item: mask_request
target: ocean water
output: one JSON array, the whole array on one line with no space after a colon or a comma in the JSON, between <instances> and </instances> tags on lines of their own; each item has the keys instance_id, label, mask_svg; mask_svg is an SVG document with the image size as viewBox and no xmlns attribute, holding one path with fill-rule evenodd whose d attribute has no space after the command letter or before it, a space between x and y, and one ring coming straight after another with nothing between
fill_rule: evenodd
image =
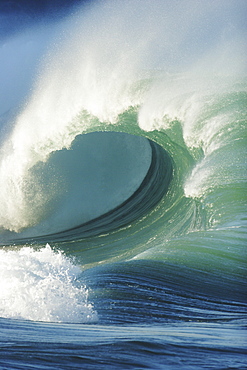
<instances>
[{"instance_id":1,"label":"ocean water","mask_svg":"<svg viewBox=\"0 0 247 370\"><path fill-rule=\"evenodd\" d=\"M0 369L246 369L246 314L247 302L246 279L246 118L247 103L246 52L246 25L247 3L243 0L225 1L106 0L74 2L69 7L62 1L51 4L48 0L41 8L27 1L5 2L0 8L0 317Z\"/></svg>"}]
</instances>

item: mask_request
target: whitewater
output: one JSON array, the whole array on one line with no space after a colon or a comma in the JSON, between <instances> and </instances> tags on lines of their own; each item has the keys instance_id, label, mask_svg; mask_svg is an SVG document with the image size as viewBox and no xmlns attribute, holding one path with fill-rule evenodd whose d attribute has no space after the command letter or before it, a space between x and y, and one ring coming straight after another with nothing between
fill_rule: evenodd
<instances>
[{"instance_id":1,"label":"whitewater","mask_svg":"<svg viewBox=\"0 0 247 370\"><path fill-rule=\"evenodd\" d=\"M100 0L51 5L48 0L42 11L29 2L0 7L0 245L0 369L242 369L247 368L246 353L246 174L246 122L247 118L246 25L247 4L244 0L208 1Z\"/></svg>"}]
</instances>

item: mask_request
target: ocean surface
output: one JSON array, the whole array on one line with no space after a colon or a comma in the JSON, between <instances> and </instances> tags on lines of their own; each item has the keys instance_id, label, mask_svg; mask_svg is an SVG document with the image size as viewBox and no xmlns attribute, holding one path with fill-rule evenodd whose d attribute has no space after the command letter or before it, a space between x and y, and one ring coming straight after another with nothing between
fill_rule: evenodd
<instances>
[{"instance_id":1,"label":"ocean surface","mask_svg":"<svg viewBox=\"0 0 247 370\"><path fill-rule=\"evenodd\" d=\"M0 7L0 273L0 370L57 369L247 369L246 209L246 157L247 151L246 128L247 117L246 30L247 1L243 0L208 1L186 0L125 0L72 2L44 2L43 7L27 1L5 1Z\"/></svg>"}]
</instances>

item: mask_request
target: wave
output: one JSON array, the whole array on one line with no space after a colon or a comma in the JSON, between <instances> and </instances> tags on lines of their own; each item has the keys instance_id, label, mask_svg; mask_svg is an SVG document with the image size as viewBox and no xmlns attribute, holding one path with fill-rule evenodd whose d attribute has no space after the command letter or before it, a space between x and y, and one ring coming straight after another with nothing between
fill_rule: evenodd
<instances>
[{"instance_id":1,"label":"wave","mask_svg":"<svg viewBox=\"0 0 247 370\"><path fill-rule=\"evenodd\" d=\"M193 1L171 4L167 1L147 2L142 8L139 1L111 2L106 1L77 11L69 17L50 25L51 43L42 25L31 34L21 33L6 41L6 60L13 56L20 69L14 45L28 44L27 52L32 56L32 74L26 66L25 83L32 88L28 93L21 90L8 100L8 109L1 106L0 205L0 232L3 257L14 261L17 257L48 253L52 261L58 256L51 250L42 253L42 244L51 243L53 247L65 253L68 272L74 268L67 259L71 255L85 271L79 279L86 279L93 288L91 295L100 317L113 322L123 322L123 313L128 311L125 320L134 320L133 312L127 309L125 286L135 286L136 308L145 302L146 312L150 312L149 297L165 309L161 316L166 319L177 317L186 320L207 320L211 315L208 307L214 307L214 313L222 308L226 315L213 316L218 319L243 318L242 308L245 303L244 277L246 269L245 255L246 217L245 207L246 167L246 141L245 136L247 97L245 68L243 58L245 29L240 25L233 29L224 23L226 14L240 15L233 2L198 4ZM111 316L107 286L117 280L117 288L111 292L111 300L119 294L119 315ZM143 285L139 282L145 280L145 273L138 275L138 270L158 272ZM38 57L34 45L43 39L42 62ZM69 281L64 283L72 295L72 304L78 292ZM85 298L82 312L93 316ZM148 320L146 314L136 312L136 321ZM163 289L169 291L164 301L157 292ZM13 316L30 317L13 309ZM97 275L105 281L105 286L101 288ZM213 42L205 49L205 38ZM176 307L171 306L172 296L176 298ZM11 308L1 309L3 317ZM194 14L190 15L191 5L195 5ZM22 244L31 244L31 249L25 249ZM46 320L43 315L30 318ZM195 311L188 309L195 302ZM154 320L160 315L157 311L153 316ZM167 314L170 308L175 316Z\"/></svg>"}]
</instances>

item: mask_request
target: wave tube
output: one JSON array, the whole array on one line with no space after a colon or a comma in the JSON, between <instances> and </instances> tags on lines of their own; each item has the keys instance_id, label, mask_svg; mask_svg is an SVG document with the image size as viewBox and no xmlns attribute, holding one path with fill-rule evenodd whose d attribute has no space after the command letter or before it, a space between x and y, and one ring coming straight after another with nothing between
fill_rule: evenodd
<instances>
[{"instance_id":1,"label":"wave tube","mask_svg":"<svg viewBox=\"0 0 247 370\"><path fill-rule=\"evenodd\" d=\"M158 203L167 190L172 177L172 162L166 151L153 142L143 137L115 132L95 132L84 135L79 135L75 140L71 148L53 152L46 162L39 162L30 169L28 177L29 182L26 190L30 193L27 197L30 208L35 208L35 194L32 189L39 190L39 195L43 201L42 207L37 207L36 219L40 220L36 225L32 225L17 233L11 233L5 232L6 240L41 240L45 239L52 241L93 236L113 230L128 224L144 215Z\"/></svg>"}]
</instances>

